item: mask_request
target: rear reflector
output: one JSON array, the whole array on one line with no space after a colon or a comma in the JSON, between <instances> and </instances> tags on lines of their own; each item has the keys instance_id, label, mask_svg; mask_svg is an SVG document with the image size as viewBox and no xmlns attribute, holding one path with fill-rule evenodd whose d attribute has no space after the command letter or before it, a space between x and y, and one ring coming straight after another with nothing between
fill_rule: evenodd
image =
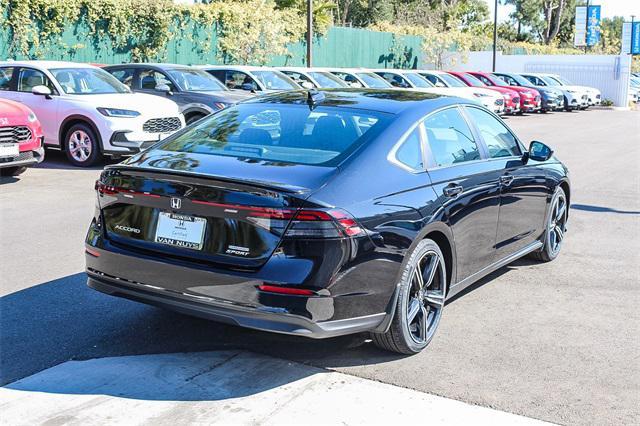
<instances>
[{"instance_id":1,"label":"rear reflector","mask_svg":"<svg viewBox=\"0 0 640 426\"><path fill-rule=\"evenodd\" d=\"M293 288L274 285L263 284L258 286L259 290L266 292L291 295L298 295L311 296L316 294L314 291L306 289Z\"/></svg>"},{"instance_id":2,"label":"rear reflector","mask_svg":"<svg viewBox=\"0 0 640 426\"><path fill-rule=\"evenodd\" d=\"M101 254L97 251L89 248L85 248L85 252L90 255L94 257L99 257L100 255Z\"/></svg>"}]
</instances>

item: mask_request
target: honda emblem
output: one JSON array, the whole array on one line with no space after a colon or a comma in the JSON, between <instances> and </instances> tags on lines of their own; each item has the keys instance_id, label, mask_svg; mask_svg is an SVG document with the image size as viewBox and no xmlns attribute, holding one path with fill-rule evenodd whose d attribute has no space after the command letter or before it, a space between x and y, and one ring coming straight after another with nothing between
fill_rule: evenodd
<instances>
[{"instance_id":1,"label":"honda emblem","mask_svg":"<svg viewBox=\"0 0 640 426\"><path fill-rule=\"evenodd\" d=\"M171 200L171 207L176 210L181 208L181 204L182 200L181 199L176 197L172 197Z\"/></svg>"}]
</instances>

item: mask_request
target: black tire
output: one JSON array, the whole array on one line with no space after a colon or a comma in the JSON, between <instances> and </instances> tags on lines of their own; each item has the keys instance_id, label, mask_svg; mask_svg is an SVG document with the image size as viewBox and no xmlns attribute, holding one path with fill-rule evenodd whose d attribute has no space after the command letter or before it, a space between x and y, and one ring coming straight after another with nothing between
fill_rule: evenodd
<instances>
[{"instance_id":1,"label":"black tire","mask_svg":"<svg viewBox=\"0 0 640 426\"><path fill-rule=\"evenodd\" d=\"M0 168L0 176L5 177L17 176L21 174L25 171L26 171L27 167L21 166L16 166L12 167Z\"/></svg>"},{"instance_id":2,"label":"black tire","mask_svg":"<svg viewBox=\"0 0 640 426\"><path fill-rule=\"evenodd\" d=\"M102 159L102 155L100 151L100 144L94 131L87 124L75 124L66 132L64 143L64 148L67 158L74 166L83 167L89 167L95 164Z\"/></svg>"},{"instance_id":3,"label":"black tire","mask_svg":"<svg viewBox=\"0 0 640 426\"><path fill-rule=\"evenodd\" d=\"M552 198L545 222L545 232L543 246L539 251L532 252L529 257L542 262L549 262L557 258L560 252L566 231L566 226L568 218L568 213L569 205L564 191L559 185ZM557 210L557 206L562 206L561 210Z\"/></svg>"},{"instance_id":4,"label":"black tire","mask_svg":"<svg viewBox=\"0 0 640 426\"><path fill-rule=\"evenodd\" d=\"M393 318L387 333L371 333L371 337L375 345L385 350L410 355L418 353L428 345L434 336L442 314L446 292L446 270L444 257L439 247L433 240L426 239L419 242L410 255L403 270L398 289L399 292ZM416 266L420 266L423 285L421 290L417 291L420 287ZM412 311L415 311L414 317L410 316ZM431 269L432 265L436 270Z\"/></svg>"},{"instance_id":5,"label":"black tire","mask_svg":"<svg viewBox=\"0 0 640 426\"><path fill-rule=\"evenodd\" d=\"M189 125L199 120L205 116L204 114L200 114L196 113L190 115L186 118L185 123L187 125Z\"/></svg>"}]
</instances>

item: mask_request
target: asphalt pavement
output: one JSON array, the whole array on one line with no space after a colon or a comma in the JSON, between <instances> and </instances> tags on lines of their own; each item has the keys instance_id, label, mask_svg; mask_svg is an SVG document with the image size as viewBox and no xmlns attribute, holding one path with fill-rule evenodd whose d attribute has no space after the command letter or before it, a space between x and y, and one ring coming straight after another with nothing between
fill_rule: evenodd
<instances>
[{"instance_id":1,"label":"asphalt pavement","mask_svg":"<svg viewBox=\"0 0 640 426\"><path fill-rule=\"evenodd\" d=\"M320 341L258 332L201 320L100 294L86 287L83 269L83 239L94 208L94 182L100 171L70 168L60 153L48 152L46 162L21 176L0 181L0 384L10 383L69 360L166 353L235 350L264 354L538 419L565 424L638 424L640 415L640 112L592 110L575 113L537 114L506 119L524 142L535 139L548 143L571 170L572 188L568 235L559 259L544 265L524 259L499 270L447 304L437 336L424 352L411 358L378 351L363 334Z\"/></svg>"}]
</instances>

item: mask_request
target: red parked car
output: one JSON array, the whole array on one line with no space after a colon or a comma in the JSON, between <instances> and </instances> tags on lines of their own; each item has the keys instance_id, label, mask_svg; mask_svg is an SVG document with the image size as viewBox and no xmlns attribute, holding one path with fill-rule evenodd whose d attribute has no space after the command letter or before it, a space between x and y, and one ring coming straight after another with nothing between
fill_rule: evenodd
<instances>
[{"instance_id":1,"label":"red parked car","mask_svg":"<svg viewBox=\"0 0 640 426\"><path fill-rule=\"evenodd\" d=\"M43 136L41 125L33 111L23 104L0 98L0 176L15 176L21 174L29 166L39 163L44 159Z\"/></svg>"},{"instance_id":2,"label":"red parked car","mask_svg":"<svg viewBox=\"0 0 640 426\"><path fill-rule=\"evenodd\" d=\"M504 87L516 91L520 94L520 104L521 112L533 112L541 109L542 103L541 93L533 88L518 86L511 86L499 78L492 74L489 73L472 71L468 73L492 88Z\"/></svg>"},{"instance_id":3,"label":"red parked car","mask_svg":"<svg viewBox=\"0 0 640 426\"><path fill-rule=\"evenodd\" d=\"M477 78L467 72L448 71L448 73L456 77L470 87L481 87L499 92L503 95L505 106L504 114L514 114L520 112L521 106L520 95L518 91L505 87L491 86L487 85Z\"/></svg>"}]
</instances>

